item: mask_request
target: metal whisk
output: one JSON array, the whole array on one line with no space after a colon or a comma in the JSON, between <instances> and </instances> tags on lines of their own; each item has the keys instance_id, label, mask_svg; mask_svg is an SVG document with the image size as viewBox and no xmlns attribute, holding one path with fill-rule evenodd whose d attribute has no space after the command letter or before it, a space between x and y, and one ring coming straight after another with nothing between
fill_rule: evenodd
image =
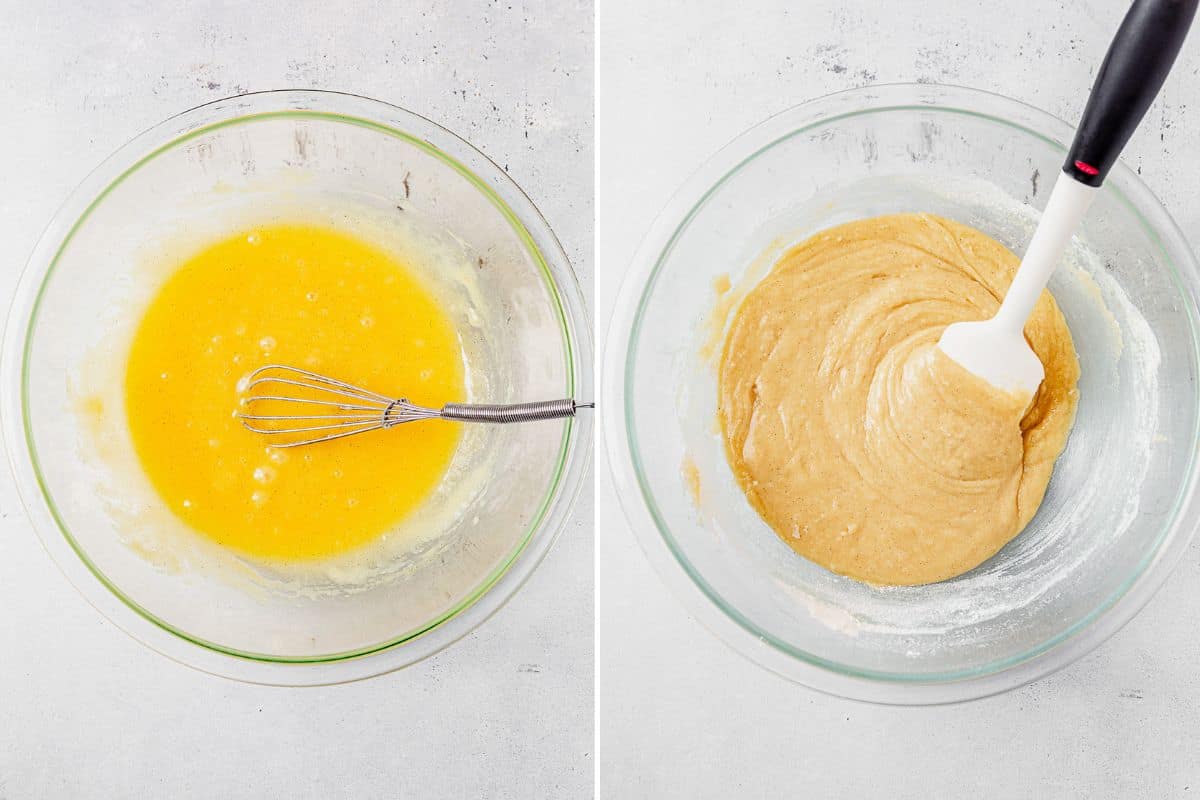
<instances>
[{"instance_id":1,"label":"metal whisk","mask_svg":"<svg viewBox=\"0 0 1200 800\"><path fill-rule=\"evenodd\" d=\"M594 407L594 403L578 403L571 399L512 404L469 404L449 403L438 409L417 406L404 398L393 398L309 371L284 365L268 365L257 369L247 377L240 409L236 412L246 429L269 436L293 437L272 446L287 448L319 443L426 419L441 419L468 422L506 423L526 422L573 417L577 409ZM275 413L281 404L295 411ZM273 413L259 413L264 408Z\"/></svg>"}]
</instances>

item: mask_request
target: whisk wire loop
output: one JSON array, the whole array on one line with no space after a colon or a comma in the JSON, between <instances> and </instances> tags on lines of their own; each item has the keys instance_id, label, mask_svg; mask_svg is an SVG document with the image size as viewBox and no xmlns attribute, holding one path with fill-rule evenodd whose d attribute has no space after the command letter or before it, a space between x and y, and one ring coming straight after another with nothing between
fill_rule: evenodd
<instances>
[{"instance_id":1,"label":"whisk wire loop","mask_svg":"<svg viewBox=\"0 0 1200 800\"><path fill-rule=\"evenodd\" d=\"M505 405L491 404L448 404L439 410L412 404L407 398L393 398L307 370L279 364L271 364L256 369L245 379L240 407L236 414L245 428L256 433L284 439L271 441L273 447L288 448L330 441L415 421L438 418L466 422L513 423L572 417L578 408L592 408L592 403L579 404L571 399ZM279 407L289 408L295 403L300 413L281 413Z\"/></svg>"}]
</instances>

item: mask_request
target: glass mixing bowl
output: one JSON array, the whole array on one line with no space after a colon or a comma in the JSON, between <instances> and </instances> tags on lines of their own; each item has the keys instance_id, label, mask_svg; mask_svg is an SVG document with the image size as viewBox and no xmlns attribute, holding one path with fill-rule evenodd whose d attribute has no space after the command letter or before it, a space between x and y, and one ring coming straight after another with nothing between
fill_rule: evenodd
<instances>
[{"instance_id":1,"label":"glass mixing bowl","mask_svg":"<svg viewBox=\"0 0 1200 800\"><path fill-rule=\"evenodd\" d=\"M165 121L115 152L74 193L43 234L19 285L7 329L3 358L5 435L21 498L45 546L76 587L107 617L150 647L200 669L244 680L283 684L319 684L365 677L415 662L462 636L501 606L529 576L560 532L580 489L590 450L591 419L518 426L476 426L466 433L446 479L418 516L424 527L406 546L300 574L245 561L176 526L138 472L125 425L97 436L79 410L80 398L99 387L118 387L131 324L174 263L212 239L255 225L298 219L350 230L431 261L417 270L455 303L472 401L504 402L590 396L590 331L578 282L560 245L536 208L503 171L467 143L420 116L367 98L327 92L283 91L247 95L210 103Z\"/></svg>"},{"instance_id":2,"label":"glass mixing bowl","mask_svg":"<svg viewBox=\"0 0 1200 800\"><path fill-rule=\"evenodd\" d=\"M624 285L610 332L603 379L604 430L618 494L641 546L693 614L744 655L787 677L830 693L887 703L936 703L972 698L1010 688L1064 666L1113 633L1145 603L1180 557L1196 527L1197 332L1195 259L1170 216L1129 168L1117 165L1050 285L1072 330L1082 369L1078 418L1039 512L1026 530L989 561L962 577L930 586L877 588L832 574L794 554L756 515L733 480L717 423L713 344L722 342L724 314L788 246L838 222L888 213L927 210L977 227L1021 254L1064 158L1072 127L1032 107L979 91L930 84L862 88L826 97L778 115L734 140L691 178L655 222Z\"/></svg>"}]
</instances>

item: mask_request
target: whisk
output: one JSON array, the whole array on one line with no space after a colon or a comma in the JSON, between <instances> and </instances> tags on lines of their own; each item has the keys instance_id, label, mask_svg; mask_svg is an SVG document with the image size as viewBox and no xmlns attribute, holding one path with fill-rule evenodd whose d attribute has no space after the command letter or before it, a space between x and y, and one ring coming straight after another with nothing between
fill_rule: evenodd
<instances>
[{"instance_id":1,"label":"whisk","mask_svg":"<svg viewBox=\"0 0 1200 800\"><path fill-rule=\"evenodd\" d=\"M271 442L273 447L286 448L315 444L422 420L440 419L464 422L515 423L573 417L578 409L595 407L593 403L581 403L568 399L512 404L472 404L448 403L439 409L419 406L404 398L393 398L303 369L275 364L258 368L247 377L239 410L235 413L247 429L263 435L284 437L285 441Z\"/></svg>"}]
</instances>

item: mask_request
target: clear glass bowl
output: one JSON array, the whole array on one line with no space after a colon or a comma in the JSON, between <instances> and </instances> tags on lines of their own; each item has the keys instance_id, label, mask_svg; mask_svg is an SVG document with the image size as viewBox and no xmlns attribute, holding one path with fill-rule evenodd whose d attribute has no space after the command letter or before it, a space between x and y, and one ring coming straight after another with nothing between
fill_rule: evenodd
<instances>
[{"instance_id":1,"label":"clear glass bowl","mask_svg":"<svg viewBox=\"0 0 1200 800\"><path fill-rule=\"evenodd\" d=\"M420 116L367 98L327 92L283 90L220 100L173 117L136 138L104 162L72 195L41 238L18 287L4 347L4 431L20 495L45 546L77 588L112 621L157 651L206 671L259 683L319 684L365 677L418 661L465 634L499 608L531 574L561 530L580 489L590 450L591 421L471 428L444 484L423 509L419 546L377 553L301 576L256 565L173 527L135 469L120 472L112 463L135 463L126 431L109 432L101 448L78 407L80 392L117 384L128 342L122 335L166 274L159 267L215 237L259 224L302 218L381 239L380 245L437 250L444 266L425 276L458 298L459 329L469 358L469 399L499 402L590 396L590 330L579 286L561 246L532 203L501 169L461 139ZM138 536L131 535L130 516L141 521Z\"/></svg>"},{"instance_id":2,"label":"clear glass bowl","mask_svg":"<svg viewBox=\"0 0 1200 800\"><path fill-rule=\"evenodd\" d=\"M1196 263L1175 223L1133 172L1118 164L1051 285L1072 329L1082 368L1078 419L1038 514L1025 531L987 563L959 578L932 586L875 588L832 574L793 554L755 514L732 478L716 422L716 373L704 343L722 340L715 280L728 274L737 293L754 284L783 248L833 224L884 213L928 210L977 227L1022 253L1064 158L1072 127L1040 111L996 95L954 87L897 84L847 91L796 107L741 135L701 168L676 195L651 229L623 288L607 344L603 385L604 430L616 485L629 521L650 559L696 616L739 651L770 669L815 688L858 699L917 704L969 699L1010 688L1064 666L1110 635L1145 603L1180 557L1196 527L1197 356Z\"/></svg>"}]
</instances>

